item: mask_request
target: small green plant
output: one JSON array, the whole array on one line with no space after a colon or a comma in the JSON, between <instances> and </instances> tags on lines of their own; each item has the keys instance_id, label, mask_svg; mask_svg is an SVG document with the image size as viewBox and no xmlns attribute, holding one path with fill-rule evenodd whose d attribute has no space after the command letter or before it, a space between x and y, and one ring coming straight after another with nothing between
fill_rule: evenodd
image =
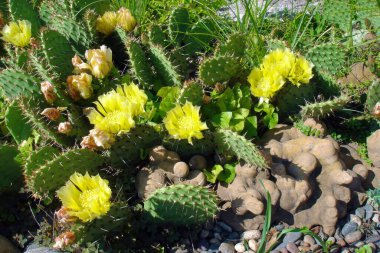
<instances>
[{"instance_id":1,"label":"small green plant","mask_svg":"<svg viewBox=\"0 0 380 253\"><path fill-rule=\"evenodd\" d=\"M373 252L371 247L368 245L364 245L358 249L355 249L355 253L371 253Z\"/></svg>"}]
</instances>

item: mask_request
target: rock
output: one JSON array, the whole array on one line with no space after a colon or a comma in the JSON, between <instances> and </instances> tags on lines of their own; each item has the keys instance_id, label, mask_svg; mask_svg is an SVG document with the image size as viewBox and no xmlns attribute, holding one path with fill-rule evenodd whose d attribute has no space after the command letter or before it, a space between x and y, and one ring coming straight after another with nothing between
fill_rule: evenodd
<instances>
[{"instance_id":1,"label":"rock","mask_svg":"<svg viewBox=\"0 0 380 253\"><path fill-rule=\"evenodd\" d=\"M222 243L221 243L218 250L222 253L233 253L235 252L235 248L233 244L224 242Z\"/></svg>"},{"instance_id":2,"label":"rock","mask_svg":"<svg viewBox=\"0 0 380 253\"><path fill-rule=\"evenodd\" d=\"M293 242L293 243L300 239L302 237L302 233L300 232L289 232L291 233L287 233L284 238L283 241L285 243Z\"/></svg>"},{"instance_id":3,"label":"rock","mask_svg":"<svg viewBox=\"0 0 380 253\"><path fill-rule=\"evenodd\" d=\"M219 233L214 233L214 238L215 238L221 241L222 239L223 241L221 234Z\"/></svg>"},{"instance_id":4,"label":"rock","mask_svg":"<svg viewBox=\"0 0 380 253\"><path fill-rule=\"evenodd\" d=\"M248 240L252 239L255 240L259 240L261 237L261 232L258 230L248 230L250 231L245 231L242 236L244 240Z\"/></svg>"},{"instance_id":5,"label":"rock","mask_svg":"<svg viewBox=\"0 0 380 253\"><path fill-rule=\"evenodd\" d=\"M217 226L218 225L224 230L228 232L232 232L232 228L223 222L217 222Z\"/></svg>"},{"instance_id":6,"label":"rock","mask_svg":"<svg viewBox=\"0 0 380 253\"><path fill-rule=\"evenodd\" d=\"M356 231L358 228L358 224L354 222L349 222L347 223L343 226L343 227L341 232L343 236L345 236L352 232Z\"/></svg>"},{"instance_id":7,"label":"rock","mask_svg":"<svg viewBox=\"0 0 380 253\"><path fill-rule=\"evenodd\" d=\"M248 241L248 245L250 249L256 252L259 246L258 242L252 239Z\"/></svg>"},{"instance_id":8,"label":"rock","mask_svg":"<svg viewBox=\"0 0 380 253\"><path fill-rule=\"evenodd\" d=\"M351 72L345 77L339 79L339 83L346 84L358 84L371 81L377 77L372 73L370 68L366 66L362 61L361 63L357 63L353 64L351 68Z\"/></svg>"},{"instance_id":9,"label":"rock","mask_svg":"<svg viewBox=\"0 0 380 253\"><path fill-rule=\"evenodd\" d=\"M362 236L362 232L360 231L356 231L352 232L346 235L344 239L345 239L345 241L349 244L351 244L360 240Z\"/></svg>"},{"instance_id":10,"label":"rock","mask_svg":"<svg viewBox=\"0 0 380 253\"><path fill-rule=\"evenodd\" d=\"M221 233L222 232L222 228L217 224L216 224L213 229L214 233L215 232Z\"/></svg>"},{"instance_id":11,"label":"rock","mask_svg":"<svg viewBox=\"0 0 380 253\"><path fill-rule=\"evenodd\" d=\"M297 253L299 252L298 247L293 243L291 242L286 245L286 249L291 253Z\"/></svg>"},{"instance_id":12,"label":"rock","mask_svg":"<svg viewBox=\"0 0 380 253\"><path fill-rule=\"evenodd\" d=\"M365 217L366 209L365 211L364 207L360 207L359 209L358 207L355 211L355 215L362 219L363 218Z\"/></svg>"},{"instance_id":13,"label":"rock","mask_svg":"<svg viewBox=\"0 0 380 253\"><path fill-rule=\"evenodd\" d=\"M221 241L220 243L220 240L216 238L213 238L208 241L212 244L216 244L220 245Z\"/></svg>"},{"instance_id":14,"label":"rock","mask_svg":"<svg viewBox=\"0 0 380 253\"><path fill-rule=\"evenodd\" d=\"M208 250L209 246L209 242L207 240L203 239L202 238L199 242L199 244L198 248L200 248L202 250Z\"/></svg>"},{"instance_id":15,"label":"rock","mask_svg":"<svg viewBox=\"0 0 380 253\"><path fill-rule=\"evenodd\" d=\"M206 168L207 166L207 161L204 156L198 155L194 155L196 156L191 157L189 161L189 165L192 170L202 170Z\"/></svg>"},{"instance_id":16,"label":"rock","mask_svg":"<svg viewBox=\"0 0 380 253\"><path fill-rule=\"evenodd\" d=\"M358 248L362 247L365 243L361 241L358 242L353 245L357 248Z\"/></svg>"},{"instance_id":17,"label":"rock","mask_svg":"<svg viewBox=\"0 0 380 253\"><path fill-rule=\"evenodd\" d=\"M189 253L188 249L183 249L179 248L181 249L177 249L176 248L175 253Z\"/></svg>"},{"instance_id":18,"label":"rock","mask_svg":"<svg viewBox=\"0 0 380 253\"><path fill-rule=\"evenodd\" d=\"M245 247L243 243L237 243L234 248L235 248L236 251L241 253L245 251Z\"/></svg>"},{"instance_id":19,"label":"rock","mask_svg":"<svg viewBox=\"0 0 380 253\"><path fill-rule=\"evenodd\" d=\"M216 244L212 243L214 244L210 244L209 249L209 253L211 251L212 252L216 252L218 249L220 245L220 243Z\"/></svg>"},{"instance_id":20,"label":"rock","mask_svg":"<svg viewBox=\"0 0 380 253\"><path fill-rule=\"evenodd\" d=\"M313 237L309 235L305 235L303 241L309 244L310 245L314 245L315 243L315 241Z\"/></svg>"},{"instance_id":21,"label":"rock","mask_svg":"<svg viewBox=\"0 0 380 253\"><path fill-rule=\"evenodd\" d=\"M350 217L350 219L353 223L354 221L357 225L358 223L359 228L362 224L362 222L361 218L358 217L360 216L354 215L351 214Z\"/></svg>"},{"instance_id":22,"label":"rock","mask_svg":"<svg viewBox=\"0 0 380 253\"><path fill-rule=\"evenodd\" d=\"M0 252L3 253L17 253L22 252L16 248L8 239L3 236L0 235ZM55 252L57 251L53 251L51 252ZM37 251L34 252L37 253Z\"/></svg>"},{"instance_id":23,"label":"rock","mask_svg":"<svg viewBox=\"0 0 380 253\"><path fill-rule=\"evenodd\" d=\"M338 239L340 240L336 240L338 241L336 242L339 246L343 247L346 246L346 241L342 239Z\"/></svg>"},{"instance_id":24,"label":"rock","mask_svg":"<svg viewBox=\"0 0 380 253\"><path fill-rule=\"evenodd\" d=\"M377 212L373 217L372 220L373 222L378 223L380 222L380 216Z\"/></svg>"},{"instance_id":25,"label":"rock","mask_svg":"<svg viewBox=\"0 0 380 253\"><path fill-rule=\"evenodd\" d=\"M228 237L229 240L234 240L239 239L240 236L239 235L237 232L233 232L229 234Z\"/></svg>"},{"instance_id":26,"label":"rock","mask_svg":"<svg viewBox=\"0 0 380 253\"><path fill-rule=\"evenodd\" d=\"M282 253L288 253L289 251L285 248L283 248L279 251Z\"/></svg>"},{"instance_id":27,"label":"rock","mask_svg":"<svg viewBox=\"0 0 380 253\"><path fill-rule=\"evenodd\" d=\"M380 167L380 129L373 133L367 138L367 142L368 156L371 160L374 166L379 167Z\"/></svg>"},{"instance_id":28,"label":"rock","mask_svg":"<svg viewBox=\"0 0 380 253\"><path fill-rule=\"evenodd\" d=\"M189 173L189 167L186 163L181 161L174 164L173 171L176 176L180 178L182 178L187 177L187 176Z\"/></svg>"},{"instance_id":29,"label":"rock","mask_svg":"<svg viewBox=\"0 0 380 253\"><path fill-rule=\"evenodd\" d=\"M315 244L313 246L312 244L310 248L313 252L319 249L320 247L321 249L321 245Z\"/></svg>"},{"instance_id":30,"label":"rock","mask_svg":"<svg viewBox=\"0 0 380 253\"><path fill-rule=\"evenodd\" d=\"M363 217L367 220L371 219L374 214L373 206L369 204L368 204L364 206L365 212L365 217Z\"/></svg>"},{"instance_id":31,"label":"rock","mask_svg":"<svg viewBox=\"0 0 380 253\"><path fill-rule=\"evenodd\" d=\"M209 230L203 229L202 230L200 234L200 238L202 238L203 239L208 237L210 233Z\"/></svg>"},{"instance_id":32,"label":"rock","mask_svg":"<svg viewBox=\"0 0 380 253\"><path fill-rule=\"evenodd\" d=\"M39 244L33 243L32 244L28 246L25 252L26 253L59 253L59 251L54 250L47 247L43 247L38 245ZM15 252L19 252L21 251L17 251Z\"/></svg>"},{"instance_id":33,"label":"rock","mask_svg":"<svg viewBox=\"0 0 380 253\"><path fill-rule=\"evenodd\" d=\"M371 248L374 253L376 249L376 245L373 243L367 243L367 245L371 247Z\"/></svg>"},{"instance_id":34,"label":"rock","mask_svg":"<svg viewBox=\"0 0 380 253\"><path fill-rule=\"evenodd\" d=\"M380 235L374 235L376 236L372 236L366 239L365 242L368 243L376 243L380 242Z\"/></svg>"},{"instance_id":35,"label":"rock","mask_svg":"<svg viewBox=\"0 0 380 253\"><path fill-rule=\"evenodd\" d=\"M334 244L336 241L335 237L330 237L327 239L327 241L331 241L331 244Z\"/></svg>"}]
</instances>

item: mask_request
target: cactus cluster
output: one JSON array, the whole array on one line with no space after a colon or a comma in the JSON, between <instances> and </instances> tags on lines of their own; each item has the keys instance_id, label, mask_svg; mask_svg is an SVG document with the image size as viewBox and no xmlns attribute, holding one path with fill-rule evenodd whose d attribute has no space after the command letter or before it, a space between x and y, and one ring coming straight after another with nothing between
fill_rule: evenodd
<instances>
[{"instance_id":1,"label":"cactus cluster","mask_svg":"<svg viewBox=\"0 0 380 253\"><path fill-rule=\"evenodd\" d=\"M338 45L334 44L320 44L310 49L306 57L316 66L317 71L322 72L326 72L330 74L335 75L341 72L344 72L344 70L346 59L346 54L343 48Z\"/></svg>"}]
</instances>

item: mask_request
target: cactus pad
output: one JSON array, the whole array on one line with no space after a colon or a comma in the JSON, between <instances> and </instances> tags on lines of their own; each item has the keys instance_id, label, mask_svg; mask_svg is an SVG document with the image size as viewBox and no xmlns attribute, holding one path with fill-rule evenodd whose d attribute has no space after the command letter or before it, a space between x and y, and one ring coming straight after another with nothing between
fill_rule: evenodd
<instances>
[{"instance_id":1,"label":"cactus pad","mask_svg":"<svg viewBox=\"0 0 380 253\"><path fill-rule=\"evenodd\" d=\"M169 21L169 34L172 41L176 42L176 44L180 45L185 35L189 25L189 13L187 9L182 7L178 7L172 11Z\"/></svg>"},{"instance_id":2,"label":"cactus pad","mask_svg":"<svg viewBox=\"0 0 380 253\"><path fill-rule=\"evenodd\" d=\"M328 116L334 112L335 112L344 108L344 106L351 100L346 96L342 96L329 100L320 102L312 103L308 103L305 105L301 107L301 111L300 112L303 118L311 117L312 118L322 118Z\"/></svg>"},{"instance_id":3,"label":"cactus pad","mask_svg":"<svg viewBox=\"0 0 380 253\"><path fill-rule=\"evenodd\" d=\"M19 185L18 182L22 177L21 165L16 161L16 157L19 153L18 149L15 147L3 145L0 145L0 171L1 175L0 182L0 192L11 189L13 185L15 186Z\"/></svg>"},{"instance_id":4,"label":"cactus pad","mask_svg":"<svg viewBox=\"0 0 380 253\"><path fill-rule=\"evenodd\" d=\"M219 82L223 82L227 81L236 75L237 75L240 68L241 63L240 62L240 58L228 56L219 56L205 60L200 66L199 69L199 76L202 81L207 85L213 85Z\"/></svg>"},{"instance_id":5,"label":"cactus pad","mask_svg":"<svg viewBox=\"0 0 380 253\"><path fill-rule=\"evenodd\" d=\"M9 69L5 69L0 74L0 86L3 90L5 95L9 98L15 98L21 95L26 96L30 96L34 93L40 92L39 80L29 75L23 73L19 71Z\"/></svg>"},{"instance_id":6,"label":"cactus pad","mask_svg":"<svg viewBox=\"0 0 380 253\"><path fill-rule=\"evenodd\" d=\"M200 186L178 184L161 188L152 193L150 197L144 202L144 209L151 219L152 218L155 222L162 223L170 223L176 225L190 225L201 224L214 218L218 210L217 204L218 202L215 193L204 187Z\"/></svg>"},{"instance_id":7,"label":"cactus pad","mask_svg":"<svg viewBox=\"0 0 380 253\"><path fill-rule=\"evenodd\" d=\"M325 71L333 75L335 75L339 73L344 72L345 62L346 55L344 50L340 46L332 44L321 44L309 50L307 57L316 67L317 71L321 72Z\"/></svg>"},{"instance_id":8,"label":"cactus pad","mask_svg":"<svg viewBox=\"0 0 380 253\"><path fill-rule=\"evenodd\" d=\"M150 48L150 54L151 60L158 75L161 77L165 84L170 86L179 85L181 82L180 77L177 72L175 66L171 63L169 59L166 55L163 49L157 46L152 45Z\"/></svg>"},{"instance_id":9,"label":"cactus pad","mask_svg":"<svg viewBox=\"0 0 380 253\"><path fill-rule=\"evenodd\" d=\"M375 79L369 88L367 94L366 107L367 111L372 112L376 104L376 103L380 102L380 81Z\"/></svg>"}]
</instances>

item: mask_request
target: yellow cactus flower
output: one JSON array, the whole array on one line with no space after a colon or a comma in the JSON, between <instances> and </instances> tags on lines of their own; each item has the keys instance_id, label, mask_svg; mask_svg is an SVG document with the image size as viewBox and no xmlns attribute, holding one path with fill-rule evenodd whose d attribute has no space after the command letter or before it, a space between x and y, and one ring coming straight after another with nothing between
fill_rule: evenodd
<instances>
[{"instance_id":1,"label":"yellow cactus flower","mask_svg":"<svg viewBox=\"0 0 380 253\"><path fill-rule=\"evenodd\" d=\"M279 72L265 70L267 69L254 68L251 72L248 77L248 81L251 85L251 92L255 97L271 98L276 92L282 88L285 83L285 80Z\"/></svg>"},{"instance_id":2,"label":"yellow cactus flower","mask_svg":"<svg viewBox=\"0 0 380 253\"><path fill-rule=\"evenodd\" d=\"M113 90L99 97L97 102L95 102L96 108L91 109L87 116L89 119L91 124L94 124L96 129L110 133L117 134L124 132L128 132L135 124L133 117L139 115L144 112L144 109L147 97L144 91L138 89L137 86L132 83L129 85L124 84Z\"/></svg>"},{"instance_id":3,"label":"yellow cactus flower","mask_svg":"<svg viewBox=\"0 0 380 253\"><path fill-rule=\"evenodd\" d=\"M92 76L86 73L82 73L79 75L73 75L68 77L67 79L67 83L70 96L75 100L78 100L80 97L84 99L88 99L92 96L93 92L93 89L91 84L92 82Z\"/></svg>"},{"instance_id":4,"label":"yellow cactus flower","mask_svg":"<svg viewBox=\"0 0 380 253\"><path fill-rule=\"evenodd\" d=\"M123 7L121 8L120 8L117 14L117 25L129 32L133 30L135 27L137 23L135 18L132 15L132 14L129 9Z\"/></svg>"},{"instance_id":5,"label":"yellow cactus flower","mask_svg":"<svg viewBox=\"0 0 380 253\"><path fill-rule=\"evenodd\" d=\"M57 196L61 201L63 207L67 209L67 212L70 216L77 217L84 222L88 222L105 214L109 211L111 205L110 200L112 193L107 180L101 178L99 175L91 176L87 173L83 175L75 172L66 183L66 184L57 191Z\"/></svg>"},{"instance_id":6,"label":"yellow cactus flower","mask_svg":"<svg viewBox=\"0 0 380 253\"><path fill-rule=\"evenodd\" d=\"M7 25L5 25L2 31L2 35L3 35L2 39L7 42L19 47L24 47L30 44L31 32L31 23L27 20L22 20L15 22L11 22Z\"/></svg>"},{"instance_id":7,"label":"yellow cactus flower","mask_svg":"<svg viewBox=\"0 0 380 253\"><path fill-rule=\"evenodd\" d=\"M108 35L112 33L115 29L117 24L118 18L117 14L114 12L110 11L103 13L103 16L99 16L96 21L96 30L106 35Z\"/></svg>"},{"instance_id":8,"label":"yellow cactus flower","mask_svg":"<svg viewBox=\"0 0 380 253\"><path fill-rule=\"evenodd\" d=\"M139 89L138 86L133 83L129 85L123 84L123 86L118 86L116 90L118 94L119 94L126 97L131 104L133 117L134 116L136 116L140 115L145 112L144 108L148 98L144 91Z\"/></svg>"},{"instance_id":9,"label":"yellow cactus flower","mask_svg":"<svg viewBox=\"0 0 380 253\"><path fill-rule=\"evenodd\" d=\"M86 68L91 70L92 74L97 78L103 79L111 70L113 66L112 59L112 51L104 45L103 45L98 49L87 50L85 54L88 64L82 65Z\"/></svg>"},{"instance_id":10,"label":"yellow cactus flower","mask_svg":"<svg viewBox=\"0 0 380 253\"><path fill-rule=\"evenodd\" d=\"M308 84L310 80L313 76L312 72L313 64L305 59L304 57L300 56L296 58L296 60L294 65L289 74L288 78L294 85L299 86L302 84Z\"/></svg>"},{"instance_id":11,"label":"yellow cactus flower","mask_svg":"<svg viewBox=\"0 0 380 253\"><path fill-rule=\"evenodd\" d=\"M194 137L198 139L202 139L203 135L201 131L208 129L206 123L201 122L199 113L200 107L194 107L191 102L187 102L184 106L178 104L171 110L167 114L163 121L165 127L171 136L177 139L187 139L189 143L192 143L192 138Z\"/></svg>"},{"instance_id":12,"label":"yellow cactus flower","mask_svg":"<svg viewBox=\"0 0 380 253\"><path fill-rule=\"evenodd\" d=\"M272 51L264 57L263 62L261 66L262 69L265 69L272 72L276 72L281 73L282 77L287 78L292 68L295 63L296 59L295 55L288 49L282 50L284 49L277 49L273 51Z\"/></svg>"}]
</instances>

